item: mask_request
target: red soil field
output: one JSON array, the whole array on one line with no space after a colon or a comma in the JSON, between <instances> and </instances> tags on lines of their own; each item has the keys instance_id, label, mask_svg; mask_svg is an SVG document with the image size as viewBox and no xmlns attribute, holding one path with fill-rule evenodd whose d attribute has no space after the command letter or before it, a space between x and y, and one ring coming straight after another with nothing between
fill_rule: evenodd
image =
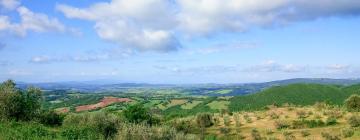
<instances>
[{"instance_id":1,"label":"red soil field","mask_svg":"<svg viewBox=\"0 0 360 140\"><path fill-rule=\"evenodd\" d=\"M119 102L131 102L132 100L128 98L124 98L110 97L105 97L98 103L89 105L77 106L76 108L76 112L87 111L96 109L101 108L103 108L111 104Z\"/></svg>"}]
</instances>

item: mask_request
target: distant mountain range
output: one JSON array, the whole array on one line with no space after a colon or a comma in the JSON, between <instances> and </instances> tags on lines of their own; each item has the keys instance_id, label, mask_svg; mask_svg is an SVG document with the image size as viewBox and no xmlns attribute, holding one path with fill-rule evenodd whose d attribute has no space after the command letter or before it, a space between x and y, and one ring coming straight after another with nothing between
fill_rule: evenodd
<instances>
[{"instance_id":1,"label":"distant mountain range","mask_svg":"<svg viewBox=\"0 0 360 140\"><path fill-rule=\"evenodd\" d=\"M64 82L42 83L32 83L18 82L18 87L23 89L29 86L35 86L40 88L44 90L70 90L86 92L100 91L114 91L123 89L136 88L183 88L187 89L198 88L210 88L208 89L217 88L235 88L232 94L236 95L241 94L245 94L257 92L270 87L286 85L298 83L312 83L316 84L337 85L351 85L360 83L360 79L340 79L318 78L296 78L294 79L290 79L259 83L252 83L230 84L185 84L181 85L175 84L159 84L137 83L117 83L114 81L99 81L77 82Z\"/></svg>"}]
</instances>

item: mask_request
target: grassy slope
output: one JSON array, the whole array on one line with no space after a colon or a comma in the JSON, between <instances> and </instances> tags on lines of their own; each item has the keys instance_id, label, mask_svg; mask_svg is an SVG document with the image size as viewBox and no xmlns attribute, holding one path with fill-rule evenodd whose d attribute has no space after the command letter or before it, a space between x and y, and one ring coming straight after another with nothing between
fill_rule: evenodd
<instances>
[{"instance_id":1,"label":"grassy slope","mask_svg":"<svg viewBox=\"0 0 360 140\"><path fill-rule=\"evenodd\" d=\"M341 87L329 85L311 84L292 84L292 85L277 87L273 87L258 93L244 96L239 96L232 98L229 108L232 111L251 110L255 110L260 109L267 105L271 105L271 104L275 103L279 104L290 103L298 105L311 105L317 102L327 101L334 104L342 104L346 98L355 93L360 95L360 85L355 85L343 88Z\"/></svg>"}]
</instances>

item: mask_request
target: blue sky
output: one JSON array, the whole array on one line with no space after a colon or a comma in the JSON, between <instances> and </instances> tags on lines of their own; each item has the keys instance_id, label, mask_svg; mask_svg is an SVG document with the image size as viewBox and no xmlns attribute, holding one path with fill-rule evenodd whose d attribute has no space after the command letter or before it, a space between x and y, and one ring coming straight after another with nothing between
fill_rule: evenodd
<instances>
[{"instance_id":1,"label":"blue sky","mask_svg":"<svg viewBox=\"0 0 360 140\"><path fill-rule=\"evenodd\" d=\"M90 0L30 0L0 0L0 80L13 79L18 81L37 82L108 80L123 82L174 83L234 83L257 82L293 78L359 78L360 70L359 58L360 46L360 1L354 0L339 1L329 0L312 1L308 0L277 0L267 1L267 5L261 0L157 0L104 0L100 1Z\"/></svg>"}]
</instances>

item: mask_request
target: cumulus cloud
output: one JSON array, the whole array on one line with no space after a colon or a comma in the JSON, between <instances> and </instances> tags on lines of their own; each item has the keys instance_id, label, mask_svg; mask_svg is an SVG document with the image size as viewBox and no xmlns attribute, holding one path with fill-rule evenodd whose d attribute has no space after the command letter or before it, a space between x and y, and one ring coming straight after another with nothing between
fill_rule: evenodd
<instances>
[{"instance_id":1,"label":"cumulus cloud","mask_svg":"<svg viewBox=\"0 0 360 140\"><path fill-rule=\"evenodd\" d=\"M17 8L20 4L19 0L0 0L0 7L2 7L8 10L12 10Z\"/></svg>"},{"instance_id":2,"label":"cumulus cloud","mask_svg":"<svg viewBox=\"0 0 360 140\"><path fill-rule=\"evenodd\" d=\"M257 0L182 0L177 0L181 11L178 15L181 22L180 27L191 34L208 34L221 31L244 31L254 26L263 27L280 26L299 21L312 20L325 17L338 16L348 16L360 14L360 1L356 0L319 0L315 1L305 0L273 0L271 1Z\"/></svg>"},{"instance_id":3,"label":"cumulus cloud","mask_svg":"<svg viewBox=\"0 0 360 140\"><path fill-rule=\"evenodd\" d=\"M329 17L333 17L356 16L360 14L360 1L356 0L318 0L314 1L306 0L274 0L270 1L258 0L145 0L133 0L129 1L123 0L113 0L109 2L98 2L93 4L88 7L80 8L71 6L64 4L57 4L56 9L62 12L66 17L71 18L86 20L94 22L94 27L99 37L105 40L111 41L123 46L131 47L141 51L147 51L151 50L162 51L170 51L175 50L181 46L178 40L187 36L204 36L215 35L219 32L242 32L254 28L282 26L295 22L312 20Z\"/></svg>"},{"instance_id":4,"label":"cumulus cloud","mask_svg":"<svg viewBox=\"0 0 360 140\"><path fill-rule=\"evenodd\" d=\"M87 8L77 8L62 4L56 6L58 10L64 13L66 17L87 20L95 22L94 28L100 38L116 43L122 46L131 47L140 51L146 51L153 50L165 52L176 50L181 46L174 34L172 29L174 29L176 25L176 21L174 17L175 12L171 6L171 2L166 0L149 0L145 1L141 0L134 0L130 1L122 0L113 0L110 2L102 2L94 4Z\"/></svg>"},{"instance_id":5,"label":"cumulus cloud","mask_svg":"<svg viewBox=\"0 0 360 140\"><path fill-rule=\"evenodd\" d=\"M36 13L27 8L23 6L19 6L16 10L19 15L20 19L20 22L16 23L11 22L8 16L6 16L0 15L0 31L4 31L10 33L15 34L19 36L26 36L29 31L38 32L40 33L45 32L69 32L73 33L74 29L69 29L64 25L56 18L51 18L49 17L45 14L40 13Z\"/></svg>"}]
</instances>

